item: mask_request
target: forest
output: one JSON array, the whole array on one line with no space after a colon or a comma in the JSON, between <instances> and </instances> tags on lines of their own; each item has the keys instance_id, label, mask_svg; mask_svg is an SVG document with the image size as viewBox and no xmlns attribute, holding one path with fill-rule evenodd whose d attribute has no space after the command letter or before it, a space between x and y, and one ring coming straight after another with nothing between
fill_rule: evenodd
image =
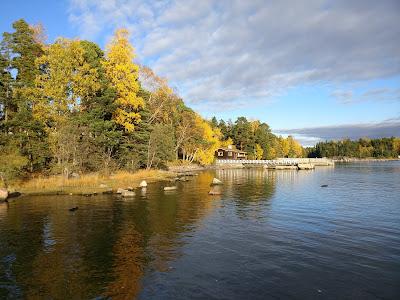
<instances>
[{"instance_id":1,"label":"forest","mask_svg":"<svg viewBox=\"0 0 400 300\"><path fill-rule=\"evenodd\" d=\"M124 29L116 30L113 37L104 50L91 41L75 39L59 38L53 43L46 43L46 35L43 26L29 24L22 19L12 23L13 32L3 32L0 49L0 175L4 178L27 178L39 174L45 175L62 174L68 177L73 173L101 172L108 174L116 170L134 171L140 169L164 168L171 164L196 163L205 165L213 163L215 150L219 147L232 144L248 153L250 159L273 158L281 156L303 156L305 150L291 137L285 138L274 136L267 124L240 117L234 122L228 121L206 120L186 105L176 91L169 86L167 79L159 76L150 68L137 63L134 47L129 43L129 32Z\"/></svg>"},{"instance_id":2,"label":"forest","mask_svg":"<svg viewBox=\"0 0 400 300\"><path fill-rule=\"evenodd\" d=\"M367 158L397 158L400 154L400 138L396 137L392 137L390 138L386 138L374 139L364 138L354 141L347 139L339 141L329 141L317 143L314 147L306 148L307 156L310 157L330 157L339 158L344 157Z\"/></svg>"}]
</instances>

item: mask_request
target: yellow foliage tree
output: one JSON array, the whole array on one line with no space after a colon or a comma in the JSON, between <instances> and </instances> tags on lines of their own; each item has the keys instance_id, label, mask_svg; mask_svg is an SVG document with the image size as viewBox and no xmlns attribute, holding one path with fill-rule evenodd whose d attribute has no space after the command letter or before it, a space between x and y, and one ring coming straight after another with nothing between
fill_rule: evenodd
<instances>
[{"instance_id":1,"label":"yellow foliage tree","mask_svg":"<svg viewBox=\"0 0 400 300\"><path fill-rule=\"evenodd\" d=\"M169 87L167 79L159 76L155 74L153 70L145 66L141 66L139 71L140 77L140 81L143 88L149 92L149 96L147 100L146 106L149 110L150 114L148 121L149 123L162 122L169 125L172 121L172 117L176 110L178 103L178 98L171 87Z\"/></svg>"},{"instance_id":2,"label":"yellow foliage tree","mask_svg":"<svg viewBox=\"0 0 400 300\"><path fill-rule=\"evenodd\" d=\"M277 155L276 156L276 151L273 147L269 147L267 150L267 159L275 159Z\"/></svg>"},{"instance_id":3,"label":"yellow foliage tree","mask_svg":"<svg viewBox=\"0 0 400 300\"><path fill-rule=\"evenodd\" d=\"M35 88L31 89L27 92L28 97L32 97L33 101L33 110L34 116L44 121L52 120L58 122L62 120L68 112L74 109L79 109L79 100L93 95L100 87L97 70L93 68L85 61L84 56L85 52L79 40L72 40L61 38L45 49L45 54L36 60L37 67L44 71L35 78Z\"/></svg>"},{"instance_id":4,"label":"yellow foliage tree","mask_svg":"<svg viewBox=\"0 0 400 300\"><path fill-rule=\"evenodd\" d=\"M209 123L201 118L200 116L196 115L196 119L195 122L198 127L202 129L203 134L202 138L203 142L198 144L198 148L196 150L196 154L195 159L201 164L206 165L211 164L214 160L215 151L220 147L221 143L220 141L222 136L221 131L217 128L213 129Z\"/></svg>"},{"instance_id":5,"label":"yellow foliage tree","mask_svg":"<svg viewBox=\"0 0 400 300\"><path fill-rule=\"evenodd\" d=\"M282 155L283 157L287 157L289 154L290 146L288 140L284 138L280 137L279 140L280 138L280 144L282 151Z\"/></svg>"},{"instance_id":6,"label":"yellow foliage tree","mask_svg":"<svg viewBox=\"0 0 400 300\"><path fill-rule=\"evenodd\" d=\"M264 151L263 151L262 147L258 144L256 144L255 147L255 158L258 160L262 159Z\"/></svg>"},{"instance_id":7,"label":"yellow foliage tree","mask_svg":"<svg viewBox=\"0 0 400 300\"><path fill-rule=\"evenodd\" d=\"M303 155L303 149L300 143L297 142L292 136L288 136L287 140L289 147L288 157L302 157Z\"/></svg>"},{"instance_id":8,"label":"yellow foliage tree","mask_svg":"<svg viewBox=\"0 0 400 300\"><path fill-rule=\"evenodd\" d=\"M115 102L118 106L114 113L114 121L124 127L126 131L133 131L136 123L137 124L141 121L141 117L138 111L144 107L144 100L136 94L139 92L138 72L140 68L133 61L135 56L133 47L129 42L129 32L125 29L120 29L115 32L113 39L107 46L106 56L107 60L103 63L107 77L116 91L117 95Z\"/></svg>"}]
</instances>

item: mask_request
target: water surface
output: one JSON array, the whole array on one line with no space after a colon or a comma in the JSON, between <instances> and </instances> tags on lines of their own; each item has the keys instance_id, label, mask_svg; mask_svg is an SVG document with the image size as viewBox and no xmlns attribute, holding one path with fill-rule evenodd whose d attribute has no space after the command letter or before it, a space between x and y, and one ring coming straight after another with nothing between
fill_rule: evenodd
<instances>
[{"instance_id":1,"label":"water surface","mask_svg":"<svg viewBox=\"0 0 400 300\"><path fill-rule=\"evenodd\" d=\"M166 193L162 191L164 183L150 184L146 194L137 193L134 199L123 199L113 195L89 197L69 196L32 196L19 198L9 204L0 204L0 298L91 299L95 298L132 299L297 299L312 298L335 299L400 299L400 162L376 162L357 164L337 164L335 168L319 168L314 171L270 171L258 169L206 171L188 182L178 183L178 191ZM214 175L224 181L222 196L208 196L209 185ZM75 213L67 210L74 206L80 207Z\"/></svg>"}]
</instances>

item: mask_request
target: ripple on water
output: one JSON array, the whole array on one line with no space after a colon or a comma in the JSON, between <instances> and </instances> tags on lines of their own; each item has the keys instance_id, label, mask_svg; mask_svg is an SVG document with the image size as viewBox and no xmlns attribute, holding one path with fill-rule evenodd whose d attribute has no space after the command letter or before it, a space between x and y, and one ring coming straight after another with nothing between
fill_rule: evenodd
<instances>
[{"instance_id":1,"label":"ripple on water","mask_svg":"<svg viewBox=\"0 0 400 300\"><path fill-rule=\"evenodd\" d=\"M203 172L191 181L178 184L177 192L166 194L162 191L163 183L149 185L145 198L139 194L128 201L111 195L88 198L71 196L25 197L7 206L0 206L0 298L89 298L102 297L154 299L300 299L321 297L325 299L398 299L400 294L399 282L400 278L400 163L380 163L376 164L339 164L334 168L319 168L312 172L249 170L220 170ZM209 185L214 176L224 181L222 196L208 196ZM80 206L74 214L67 211L71 206Z\"/></svg>"}]
</instances>

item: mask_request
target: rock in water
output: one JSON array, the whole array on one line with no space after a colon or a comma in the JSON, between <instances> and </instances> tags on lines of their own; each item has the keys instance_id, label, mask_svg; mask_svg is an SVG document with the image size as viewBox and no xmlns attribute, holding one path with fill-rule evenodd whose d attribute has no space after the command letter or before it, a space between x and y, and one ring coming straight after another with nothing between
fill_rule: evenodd
<instances>
[{"instance_id":1,"label":"rock in water","mask_svg":"<svg viewBox=\"0 0 400 300\"><path fill-rule=\"evenodd\" d=\"M0 202L1 202L5 201L8 197L9 193L8 195L8 190L5 188L0 188Z\"/></svg>"},{"instance_id":2,"label":"rock in water","mask_svg":"<svg viewBox=\"0 0 400 300\"><path fill-rule=\"evenodd\" d=\"M118 194L122 194L125 190L126 192L126 190L122 188L118 188L116 192Z\"/></svg>"},{"instance_id":3,"label":"rock in water","mask_svg":"<svg viewBox=\"0 0 400 300\"><path fill-rule=\"evenodd\" d=\"M222 185L223 184L222 181L216 178L213 178L212 185Z\"/></svg>"},{"instance_id":4,"label":"rock in water","mask_svg":"<svg viewBox=\"0 0 400 300\"><path fill-rule=\"evenodd\" d=\"M144 179L143 181L141 181L139 186L140 188L144 188L147 187L147 183Z\"/></svg>"},{"instance_id":5,"label":"rock in water","mask_svg":"<svg viewBox=\"0 0 400 300\"><path fill-rule=\"evenodd\" d=\"M222 187L220 186L212 186L210 192L209 190L209 195L221 195L222 193Z\"/></svg>"},{"instance_id":6,"label":"rock in water","mask_svg":"<svg viewBox=\"0 0 400 300\"><path fill-rule=\"evenodd\" d=\"M70 212L74 212L74 211L78 210L78 206L74 207L69 209Z\"/></svg>"},{"instance_id":7,"label":"rock in water","mask_svg":"<svg viewBox=\"0 0 400 300\"><path fill-rule=\"evenodd\" d=\"M220 195L223 193L219 191L210 190L209 195Z\"/></svg>"},{"instance_id":8,"label":"rock in water","mask_svg":"<svg viewBox=\"0 0 400 300\"><path fill-rule=\"evenodd\" d=\"M326 184L322 185L320 186L322 187L328 187L328 185Z\"/></svg>"},{"instance_id":9,"label":"rock in water","mask_svg":"<svg viewBox=\"0 0 400 300\"><path fill-rule=\"evenodd\" d=\"M133 197L135 196L135 192L126 190L121 193L122 197Z\"/></svg>"},{"instance_id":10,"label":"rock in water","mask_svg":"<svg viewBox=\"0 0 400 300\"><path fill-rule=\"evenodd\" d=\"M316 167L312 164L308 163L302 163L304 164L299 163L297 166L299 170L311 170L315 168Z\"/></svg>"},{"instance_id":11,"label":"rock in water","mask_svg":"<svg viewBox=\"0 0 400 300\"><path fill-rule=\"evenodd\" d=\"M176 186L172 186L170 187L164 187L164 191L172 191L177 189L177 187Z\"/></svg>"}]
</instances>

